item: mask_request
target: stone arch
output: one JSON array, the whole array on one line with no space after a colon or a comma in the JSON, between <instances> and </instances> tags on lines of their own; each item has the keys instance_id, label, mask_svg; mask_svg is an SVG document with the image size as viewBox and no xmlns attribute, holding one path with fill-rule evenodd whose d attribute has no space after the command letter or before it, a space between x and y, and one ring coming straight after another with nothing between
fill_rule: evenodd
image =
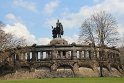
<instances>
[{"instance_id":1,"label":"stone arch","mask_svg":"<svg viewBox=\"0 0 124 83\"><path fill-rule=\"evenodd\" d=\"M74 77L75 75L74 70L73 72L73 67L71 65L67 64L60 64L62 65L58 65L57 68L56 72L58 76L59 75L61 77Z\"/></svg>"},{"instance_id":2,"label":"stone arch","mask_svg":"<svg viewBox=\"0 0 124 83\"><path fill-rule=\"evenodd\" d=\"M19 70L24 71L30 71L30 67L28 66L21 66Z\"/></svg>"},{"instance_id":3,"label":"stone arch","mask_svg":"<svg viewBox=\"0 0 124 83\"><path fill-rule=\"evenodd\" d=\"M57 66L57 69L62 68L69 68L69 69L73 70L73 69L72 65L66 64L61 64Z\"/></svg>"},{"instance_id":4,"label":"stone arch","mask_svg":"<svg viewBox=\"0 0 124 83\"><path fill-rule=\"evenodd\" d=\"M73 69L73 64L75 63L65 62L66 63L61 62L60 63L56 63L56 67L57 69L61 67Z\"/></svg>"},{"instance_id":5,"label":"stone arch","mask_svg":"<svg viewBox=\"0 0 124 83\"><path fill-rule=\"evenodd\" d=\"M79 66L79 76L84 77L93 77L96 76L94 77L98 76L98 75L97 71L93 69L90 65L81 65L83 66Z\"/></svg>"},{"instance_id":6,"label":"stone arch","mask_svg":"<svg viewBox=\"0 0 124 83\"><path fill-rule=\"evenodd\" d=\"M79 68L82 67L88 68L94 70L94 68L89 64L82 64L84 65L80 65Z\"/></svg>"},{"instance_id":7,"label":"stone arch","mask_svg":"<svg viewBox=\"0 0 124 83\"><path fill-rule=\"evenodd\" d=\"M46 65L40 65L35 67L37 71L50 71L51 70L50 66Z\"/></svg>"}]
</instances>

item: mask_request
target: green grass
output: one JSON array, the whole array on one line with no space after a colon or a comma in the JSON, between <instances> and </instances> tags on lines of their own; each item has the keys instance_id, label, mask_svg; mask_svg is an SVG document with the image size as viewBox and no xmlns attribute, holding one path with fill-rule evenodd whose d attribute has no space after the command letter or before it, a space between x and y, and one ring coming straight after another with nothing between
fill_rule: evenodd
<instances>
[{"instance_id":1,"label":"green grass","mask_svg":"<svg viewBox=\"0 0 124 83\"><path fill-rule=\"evenodd\" d=\"M111 77L113 78L107 77L108 78L102 77L104 78L53 78L39 79L35 79L21 80L0 80L0 83L124 83L124 77L118 78Z\"/></svg>"}]
</instances>

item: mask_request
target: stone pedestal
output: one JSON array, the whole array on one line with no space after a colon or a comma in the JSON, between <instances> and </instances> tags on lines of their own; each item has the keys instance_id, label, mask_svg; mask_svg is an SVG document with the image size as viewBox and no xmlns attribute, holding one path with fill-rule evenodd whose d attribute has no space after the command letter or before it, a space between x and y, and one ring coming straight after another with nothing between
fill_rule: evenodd
<instances>
[{"instance_id":1,"label":"stone pedestal","mask_svg":"<svg viewBox=\"0 0 124 83\"><path fill-rule=\"evenodd\" d=\"M61 38L54 38L54 39L50 41L50 45L67 45L69 43L67 41Z\"/></svg>"}]
</instances>

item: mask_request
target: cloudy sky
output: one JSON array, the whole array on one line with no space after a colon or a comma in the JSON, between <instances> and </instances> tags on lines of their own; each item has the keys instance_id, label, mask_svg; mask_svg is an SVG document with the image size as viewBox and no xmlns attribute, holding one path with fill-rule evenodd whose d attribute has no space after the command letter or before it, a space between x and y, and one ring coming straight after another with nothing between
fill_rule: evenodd
<instances>
[{"instance_id":1,"label":"cloudy sky","mask_svg":"<svg viewBox=\"0 0 124 83\"><path fill-rule=\"evenodd\" d=\"M52 35L51 33L52 27L50 26L55 26L57 19L60 19L60 21L63 25L64 29L64 34L63 38L64 38L70 42L77 42L78 37L80 30L81 22L82 24L83 20L95 12L103 10L113 14L112 15L116 18L116 19L118 23L118 30L121 37L124 33L124 0L0 0L0 21L1 21L7 25L4 29L6 32L7 33L11 33L16 36L19 37L23 37L26 39L27 39L28 44L36 43L39 44L48 44L48 42L52 39Z\"/></svg>"}]
</instances>

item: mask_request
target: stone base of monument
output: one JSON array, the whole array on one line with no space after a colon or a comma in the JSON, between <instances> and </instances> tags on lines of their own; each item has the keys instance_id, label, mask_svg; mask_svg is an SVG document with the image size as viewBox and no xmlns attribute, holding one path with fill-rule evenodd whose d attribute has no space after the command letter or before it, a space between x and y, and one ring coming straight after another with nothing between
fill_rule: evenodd
<instances>
[{"instance_id":1,"label":"stone base of monument","mask_svg":"<svg viewBox=\"0 0 124 83\"><path fill-rule=\"evenodd\" d=\"M50 41L50 45L68 45L68 43L65 39L61 38L54 38L54 39Z\"/></svg>"}]
</instances>

